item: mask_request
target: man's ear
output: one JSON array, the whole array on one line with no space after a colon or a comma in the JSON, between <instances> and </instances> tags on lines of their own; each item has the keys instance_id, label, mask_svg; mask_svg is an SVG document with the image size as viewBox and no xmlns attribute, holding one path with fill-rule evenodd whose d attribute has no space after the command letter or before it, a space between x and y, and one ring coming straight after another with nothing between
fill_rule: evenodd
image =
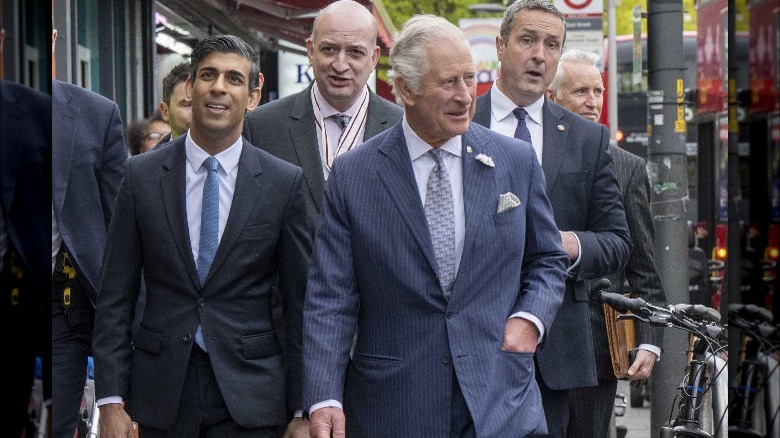
<instances>
[{"instance_id":1,"label":"man's ear","mask_svg":"<svg viewBox=\"0 0 780 438\"><path fill-rule=\"evenodd\" d=\"M185 90L185 96L188 100L192 100L192 78L188 77L185 83L185 87L184 92Z\"/></svg>"},{"instance_id":2,"label":"man's ear","mask_svg":"<svg viewBox=\"0 0 780 438\"><path fill-rule=\"evenodd\" d=\"M410 88L406 80L403 76L397 76L394 80L396 88L399 92L400 96L406 107L413 107L416 101L416 97Z\"/></svg>"},{"instance_id":3,"label":"man's ear","mask_svg":"<svg viewBox=\"0 0 780 438\"><path fill-rule=\"evenodd\" d=\"M166 122L169 122L169 110L168 105L164 102L160 102L159 107L162 119Z\"/></svg>"},{"instance_id":4,"label":"man's ear","mask_svg":"<svg viewBox=\"0 0 780 438\"><path fill-rule=\"evenodd\" d=\"M251 111L255 109L260 103L261 98L262 94L262 89L264 82L264 77L262 73L260 73L258 83L258 87L255 88L250 92L249 99L247 106L247 111Z\"/></svg>"},{"instance_id":5,"label":"man's ear","mask_svg":"<svg viewBox=\"0 0 780 438\"><path fill-rule=\"evenodd\" d=\"M552 90L548 88L546 91L547 98L553 102L557 101L556 100L555 98L555 94Z\"/></svg>"}]
</instances>

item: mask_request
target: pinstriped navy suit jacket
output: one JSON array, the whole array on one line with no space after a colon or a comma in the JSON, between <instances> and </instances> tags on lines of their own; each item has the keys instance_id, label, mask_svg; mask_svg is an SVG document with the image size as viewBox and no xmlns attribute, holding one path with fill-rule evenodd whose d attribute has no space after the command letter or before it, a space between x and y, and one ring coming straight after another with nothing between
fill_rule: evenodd
<instances>
[{"instance_id":1,"label":"pinstriped navy suit jacket","mask_svg":"<svg viewBox=\"0 0 780 438\"><path fill-rule=\"evenodd\" d=\"M502 352L501 347L506 317L520 310L536 315L549 328L563 297L566 260L544 188L544 176L531 147L472 123L463 137L463 179L466 228L463 255L449 302L438 285L433 247L400 123L337 159L326 188L304 305L304 407L332 398L344 403L348 437L449 436L452 372L456 374L479 436L524 436L547 431L540 396L534 377L533 354ZM497 215L499 195L511 191L519 197L521 206ZM496 167L491 168L474 159L480 152L492 157ZM352 358L349 352L355 332L358 338Z\"/></svg>"},{"instance_id":2,"label":"pinstriped navy suit jacket","mask_svg":"<svg viewBox=\"0 0 780 438\"><path fill-rule=\"evenodd\" d=\"M654 261L653 245L654 237L653 223L649 207L649 183L644 159L616 146L610 146L615 164L616 175L619 183L627 220L634 247L625 269L610 276L613 292L623 293L630 292L632 297L641 298L650 303L662 306L666 305L666 299L659 274ZM615 379L611 364L603 307L597 297L592 296L590 310L598 375L599 379ZM635 323L637 345L645 344L663 347L663 328ZM625 280L630 284L628 291L623 288Z\"/></svg>"}]
</instances>

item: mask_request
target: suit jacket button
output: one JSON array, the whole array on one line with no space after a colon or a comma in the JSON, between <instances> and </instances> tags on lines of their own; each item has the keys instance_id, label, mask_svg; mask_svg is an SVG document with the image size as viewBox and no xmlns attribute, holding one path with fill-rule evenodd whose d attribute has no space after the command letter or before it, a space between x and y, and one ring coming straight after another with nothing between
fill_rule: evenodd
<instances>
[{"instance_id":1,"label":"suit jacket button","mask_svg":"<svg viewBox=\"0 0 780 438\"><path fill-rule=\"evenodd\" d=\"M205 306L205 301L201 298L199 298L198 301L198 305L200 308L204 308Z\"/></svg>"},{"instance_id":2,"label":"suit jacket button","mask_svg":"<svg viewBox=\"0 0 780 438\"><path fill-rule=\"evenodd\" d=\"M445 364L449 364L451 361L451 357L448 355L443 355L441 358L442 362Z\"/></svg>"},{"instance_id":3,"label":"suit jacket button","mask_svg":"<svg viewBox=\"0 0 780 438\"><path fill-rule=\"evenodd\" d=\"M183 342L189 342L191 339L191 335L188 333L182 337Z\"/></svg>"},{"instance_id":4,"label":"suit jacket button","mask_svg":"<svg viewBox=\"0 0 780 438\"><path fill-rule=\"evenodd\" d=\"M450 319L454 316L455 312L451 311L448 311L446 316L447 316L448 319Z\"/></svg>"}]
</instances>

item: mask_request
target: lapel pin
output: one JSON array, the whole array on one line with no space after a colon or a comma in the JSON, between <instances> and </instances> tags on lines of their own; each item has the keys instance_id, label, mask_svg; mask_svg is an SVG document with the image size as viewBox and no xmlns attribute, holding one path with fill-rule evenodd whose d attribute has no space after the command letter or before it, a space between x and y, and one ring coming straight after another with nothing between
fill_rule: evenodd
<instances>
[{"instance_id":1,"label":"lapel pin","mask_svg":"<svg viewBox=\"0 0 780 438\"><path fill-rule=\"evenodd\" d=\"M468 155L472 154L472 150L471 146L467 146L466 149Z\"/></svg>"},{"instance_id":2,"label":"lapel pin","mask_svg":"<svg viewBox=\"0 0 780 438\"><path fill-rule=\"evenodd\" d=\"M560 124L556 126L559 131L564 131L566 129L564 125Z\"/></svg>"}]
</instances>

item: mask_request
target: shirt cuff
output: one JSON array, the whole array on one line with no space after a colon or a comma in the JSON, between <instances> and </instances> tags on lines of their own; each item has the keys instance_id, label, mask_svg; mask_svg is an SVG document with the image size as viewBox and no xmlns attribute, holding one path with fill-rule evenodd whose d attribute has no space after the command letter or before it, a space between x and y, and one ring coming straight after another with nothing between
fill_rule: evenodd
<instances>
[{"instance_id":1,"label":"shirt cuff","mask_svg":"<svg viewBox=\"0 0 780 438\"><path fill-rule=\"evenodd\" d=\"M661 355L661 348L658 347L654 345L648 344L641 344L636 348L638 349L645 350L655 354L657 357L656 361L660 361Z\"/></svg>"},{"instance_id":2,"label":"shirt cuff","mask_svg":"<svg viewBox=\"0 0 780 438\"><path fill-rule=\"evenodd\" d=\"M295 410L294 413L294 418L302 418L303 416L303 411L301 410Z\"/></svg>"},{"instance_id":3,"label":"shirt cuff","mask_svg":"<svg viewBox=\"0 0 780 438\"><path fill-rule=\"evenodd\" d=\"M540 319L534 315L523 311L521 311L511 315L510 318L522 318L528 320L534 324L537 328L539 334L537 342L537 345L541 343L545 333L544 326Z\"/></svg>"},{"instance_id":4,"label":"shirt cuff","mask_svg":"<svg viewBox=\"0 0 780 438\"><path fill-rule=\"evenodd\" d=\"M108 404L119 404L123 403L123 400L121 396L111 396L103 398L97 400L96 403L98 407Z\"/></svg>"},{"instance_id":5,"label":"shirt cuff","mask_svg":"<svg viewBox=\"0 0 780 438\"><path fill-rule=\"evenodd\" d=\"M336 400L330 399L315 404L309 407L308 412L310 417L313 412L319 409L329 407L335 407L343 410L342 404Z\"/></svg>"},{"instance_id":6,"label":"shirt cuff","mask_svg":"<svg viewBox=\"0 0 780 438\"><path fill-rule=\"evenodd\" d=\"M581 242L579 238L576 233L569 231L565 232L573 235L577 242L578 248L578 256L576 260L569 266L567 270L567 274L571 277L573 276L580 263L582 255L582 251Z\"/></svg>"}]
</instances>

